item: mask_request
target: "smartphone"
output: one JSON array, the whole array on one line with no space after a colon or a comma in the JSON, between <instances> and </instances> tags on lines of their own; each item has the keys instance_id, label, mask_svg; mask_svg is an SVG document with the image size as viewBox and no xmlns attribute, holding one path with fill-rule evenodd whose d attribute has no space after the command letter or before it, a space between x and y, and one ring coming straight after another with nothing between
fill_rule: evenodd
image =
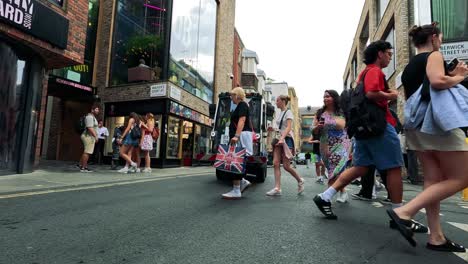
<instances>
[{"instance_id":1,"label":"smartphone","mask_svg":"<svg viewBox=\"0 0 468 264\"><path fill-rule=\"evenodd\" d=\"M454 70L457 65L459 64L459 60L456 58L452 59L449 63L448 62L447 69L449 72Z\"/></svg>"}]
</instances>

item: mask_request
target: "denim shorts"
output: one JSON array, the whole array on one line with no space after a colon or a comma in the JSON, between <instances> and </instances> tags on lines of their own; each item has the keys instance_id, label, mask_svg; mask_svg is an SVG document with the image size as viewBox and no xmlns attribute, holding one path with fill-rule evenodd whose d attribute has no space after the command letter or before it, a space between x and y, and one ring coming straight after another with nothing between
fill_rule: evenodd
<instances>
[{"instance_id":1,"label":"denim shorts","mask_svg":"<svg viewBox=\"0 0 468 264\"><path fill-rule=\"evenodd\" d=\"M128 133L125 137L122 143L123 145L127 145L135 147L138 147L139 145L139 141L138 139L134 139L132 138L130 133Z\"/></svg>"},{"instance_id":2,"label":"denim shorts","mask_svg":"<svg viewBox=\"0 0 468 264\"><path fill-rule=\"evenodd\" d=\"M355 140L355 147L353 157L353 165L367 167L373 165L380 171L401 167L403 166L403 156L401 151L400 142L394 127L389 124L387 124L386 130L382 136L361 140Z\"/></svg>"},{"instance_id":3,"label":"denim shorts","mask_svg":"<svg viewBox=\"0 0 468 264\"><path fill-rule=\"evenodd\" d=\"M294 140L293 138L288 136L289 137L285 137L285 142L289 148L290 149L294 149Z\"/></svg>"}]
</instances>

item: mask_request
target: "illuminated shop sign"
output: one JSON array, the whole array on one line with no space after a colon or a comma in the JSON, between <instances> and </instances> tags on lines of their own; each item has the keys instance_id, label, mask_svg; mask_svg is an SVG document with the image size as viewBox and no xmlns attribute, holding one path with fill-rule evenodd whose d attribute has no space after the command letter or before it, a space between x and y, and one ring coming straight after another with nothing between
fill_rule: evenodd
<instances>
[{"instance_id":1,"label":"illuminated shop sign","mask_svg":"<svg viewBox=\"0 0 468 264\"><path fill-rule=\"evenodd\" d=\"M42 4L37 0L0 0L0 21L11 25L31 35L48 42L60 48L65 49L67 45L69 22L66 18L58 14Z\"/></svg>"}]
</instances>

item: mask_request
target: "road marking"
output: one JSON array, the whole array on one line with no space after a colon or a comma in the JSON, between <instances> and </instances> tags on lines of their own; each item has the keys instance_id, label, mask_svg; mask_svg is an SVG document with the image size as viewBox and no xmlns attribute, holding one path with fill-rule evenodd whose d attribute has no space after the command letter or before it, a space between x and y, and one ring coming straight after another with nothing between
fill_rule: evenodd
<instances>
[{"instance_id":1,"label":"road marking","mask_svg":"<svg viewBox=\"0 0 468 264\"><path fill-rule=\"evenodd\" d=\"M373 202L372 205L377 208L380 208L384 206L382 203L378 202Z\"/></svg>"},{"instance_id":2,"label":"road marking","mask_svg":"<svg viewBox=\"0 0 468 264\"><path fill-rule=\"evenodd\" d=\"M423 208L419 211L422 213L427 214L425 208ZM444 214L439 213L440 216L444 216Z\"/></svg>"},{"instance_id":3,"label":"road marking","mask_svg":"<svg viewBox=\"0 0 468 264\"><path fill-rule=\"evenodd\" d=\"M446 222L449 224L463 230L463 231L468 232L468 224L465 224L453 222Z\"/></svg>"},{"instance_id":4,"label":"road marking","mask_svg":"<svg viewBox=\"0 0 468 264\"><path fill-rule=\"evenodd\" d=\"M0 195L0 199L5 199L22 197L29 196L40 195L54 193L68 192L72 191L87 190L103 188L117 186L121 186L140 183L172 179L191 177L198 176L209 175L206 173L200 173L196 174L179 176L171 176L156 178L128 181L112 183L98 184L90 186L74 187L65 187L62 189L51 190L37 191L32 191L20 193L3 195Z\"/></svg>"}]
</instances>

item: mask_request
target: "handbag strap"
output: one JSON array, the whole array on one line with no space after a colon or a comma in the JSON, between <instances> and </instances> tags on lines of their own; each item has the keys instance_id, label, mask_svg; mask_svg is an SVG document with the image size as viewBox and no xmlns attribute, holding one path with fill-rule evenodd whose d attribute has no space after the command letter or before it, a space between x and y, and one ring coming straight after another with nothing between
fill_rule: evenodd
<instances>
[{"instance_id":1,"label":"handbag strap","mask_svg":"<svg viewBox=\"0 0 468 264\"><path fill-rule=\"evenodd\" d=\"M281 118L279 126L279 129L280 131L283 123L284 117L288 110L289 112L289 110L288 108L283 114L282 118Z\"/></svg>"}]
</instances>

